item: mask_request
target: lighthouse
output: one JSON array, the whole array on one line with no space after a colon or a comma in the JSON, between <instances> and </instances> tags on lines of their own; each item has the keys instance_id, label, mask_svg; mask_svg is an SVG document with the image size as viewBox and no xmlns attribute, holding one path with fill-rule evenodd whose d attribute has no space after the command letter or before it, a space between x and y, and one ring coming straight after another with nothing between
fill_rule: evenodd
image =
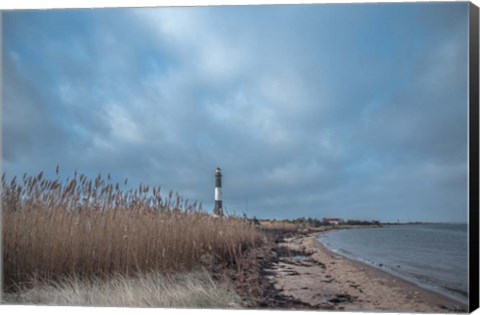
<instances>
[{"instance_id":1,"label":"lighthouse","mask_svg":"<svg viewBox=\"0 0 480 315\"><path fill-rule=\"evenodd\" d=\"M223 216L223 209L221 193L221 176L222 178L221 169L217 166L215 173L215 191L214 195L215 199L214 214L219 216Z\"/></svg>"}]
</instances>

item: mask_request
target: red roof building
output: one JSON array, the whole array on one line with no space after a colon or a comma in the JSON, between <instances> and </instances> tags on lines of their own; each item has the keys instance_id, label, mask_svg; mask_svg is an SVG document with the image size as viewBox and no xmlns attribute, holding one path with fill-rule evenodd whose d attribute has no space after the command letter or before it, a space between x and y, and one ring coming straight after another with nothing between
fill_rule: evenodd
<instances>
[{"instance_id":1,"label":"red roof building","mask_svg":"<svg viewBox=\"0 0 480 315\"><path fill-rule=\"evenodd\" d=\"M338 218L324 218L323 221L329 223L329 224L333 224L337 225L343 221L342 219Z\"/></svg>"}]
</instances>

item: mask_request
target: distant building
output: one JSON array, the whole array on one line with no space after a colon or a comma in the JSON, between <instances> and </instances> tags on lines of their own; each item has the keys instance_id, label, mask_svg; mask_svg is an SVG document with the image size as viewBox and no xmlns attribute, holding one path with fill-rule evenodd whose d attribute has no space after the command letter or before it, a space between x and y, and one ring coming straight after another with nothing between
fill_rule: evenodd
<instances>
[{"instance_id":1,"label":"distant building","mask_svg":"<svg viewBox=\"0 0 480 315\"><path fill-rule=\"evenodd\" d=\"M334 225L337 225L344 222L343 221L343 220L339 218L325 218L324 217L323 222L326 223Z\"/></svg>"}]
</instances>

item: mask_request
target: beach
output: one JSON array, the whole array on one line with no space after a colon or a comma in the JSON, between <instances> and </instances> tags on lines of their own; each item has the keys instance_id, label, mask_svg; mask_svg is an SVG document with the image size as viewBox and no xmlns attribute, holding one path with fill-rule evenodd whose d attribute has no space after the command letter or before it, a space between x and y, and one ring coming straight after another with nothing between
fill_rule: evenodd
<instances>
[{"instance_id":1,"label":"beach","mask_svg":"<svg viewBox=\"0 0 480 315\"><path fill-rule=\"evenodd\" d=\"M466 312L468 306L461 303L420 287L383 271L363 263L345 258L329 250L316 240L320 232L303 235L295 235L284 239L276 244L278 259L265 270L269 280L282 296L286 296L317 309L356 311L411 312L435 313L460 312Z\"/></svg>"}]
</instances>

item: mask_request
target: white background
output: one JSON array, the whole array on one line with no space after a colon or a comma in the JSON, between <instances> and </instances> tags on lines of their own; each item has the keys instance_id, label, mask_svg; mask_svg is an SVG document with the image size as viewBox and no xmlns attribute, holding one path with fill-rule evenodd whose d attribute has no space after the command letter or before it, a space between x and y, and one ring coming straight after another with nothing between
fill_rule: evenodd
<instances>
[{"instance_id":1,"label":"white background","mask_svg":"<svg viewBox=\"0 0 480 315\"><path fill-rule=\"evenodd\" d=\"M335 3L371 3L380 2L372 0L352 1L331 0L327 1L303 0L304 1L272 0L225 0L221 1L209 0L137 0L59 0L44 0L40 1L24 0L0 0L0 10L9 9L38 9L61 8L95 8L118 7L143 7L166 6L234 5L282 4ZM279 311L239 310L230 311L222 310L195 310L173 309L143 309L121 308L74 307L57 307L35 306L10 306L0 305L0 314L63 314L73 315L89 313L87 315L106 314L113 314L117 315L130 314L186 314L205 315L209 314L218 315L222 314L237 315L259 315L264 314L273 315L280 314L285 315L296 314L300 315L313 313L310 311ZM368 314L364 313L337 312L333 313L329 312L315 312L315 314L343 314L347 315ZM474 0L473 3L480 7L480 0ZM435 2L453 2L446 0L435 0ZM401 2L395 1L383 0L382 2ZM418 2L413 0L401 1L404 2ZM480 310L473 313L479 315Z\"/></svg>"}]
</instances>

